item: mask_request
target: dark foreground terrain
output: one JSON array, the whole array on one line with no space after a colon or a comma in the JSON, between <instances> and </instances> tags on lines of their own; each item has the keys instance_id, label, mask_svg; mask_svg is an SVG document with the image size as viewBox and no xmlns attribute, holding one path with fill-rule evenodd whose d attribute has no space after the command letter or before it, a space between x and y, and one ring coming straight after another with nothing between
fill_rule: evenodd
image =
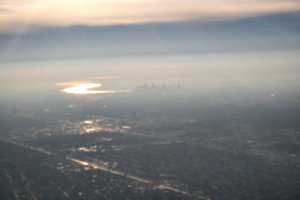
<instances>
[{"instance_id":1,"label":"dark foreground terrain","mask_svg":"<svg viewBox=\"0 0 300 200\"><path fill-rule=\"evenodd\" d=\"M1 113L0 168L0 199L208 199L244 199L271 200L278 199L295 200L300 198L300 122L300 96L293 89L263 88L257 92L248 88L240 90L234 88L228 89L224 92L204 89L196 94L187 89L157 88L145 88L141 87L131 93L111 95L75 104L49 108L50 104L39 105L35 110L23 105L14 110Z\"/></svg>"}]
</instances>

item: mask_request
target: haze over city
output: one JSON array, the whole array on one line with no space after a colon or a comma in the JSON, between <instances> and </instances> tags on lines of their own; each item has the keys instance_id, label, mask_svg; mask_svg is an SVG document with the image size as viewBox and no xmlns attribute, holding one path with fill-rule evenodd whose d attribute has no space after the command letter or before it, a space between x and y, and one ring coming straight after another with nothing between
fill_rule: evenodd
<instances>
[{"instance_id":1,"label":"haze over city","mask_svg":"<svg viewBox=\"0 0 300 200\"><path fill-rule=\"evenodd\" d=\"M290 200L299 199L300 139L300 84L300 2L296 0L226 0L222 1L176 0L154 0L150 1L122 0L71 0L50 1L38 0L0 1L0 199L205 199L218 200L229 199L285 199Z\"/></svg>"}]
</instances>

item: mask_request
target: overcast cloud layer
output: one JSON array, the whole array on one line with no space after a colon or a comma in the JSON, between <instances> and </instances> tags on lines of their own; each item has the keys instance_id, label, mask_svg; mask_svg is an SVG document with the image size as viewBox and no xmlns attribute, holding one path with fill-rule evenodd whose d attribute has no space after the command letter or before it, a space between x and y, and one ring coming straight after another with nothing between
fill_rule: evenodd
<instances>
[{"instance_id":1,"label":"overcast cloud layer","mask_svg":"<svg viewBox=\"0 0 300 200\"><path fill-rule=\"evenodd\" d=\"M297 0L267 0L263 1L259 0L201 0L187 0L183 1L175 0L146 0L142 1L134 0L103 0L99 1L95 0L53 0L49 1L43 0L0 0L0 32L18 32L29 31L48 26L65 26L77 24L92 25L104 25L161 22L182 21L196 19L204 21L219 21L237 18L278 13L287 12L294 12L300 10L300 2Z\"/></svg>"},{"instance_id":2,"label":"overcast cloud layer","mask_svg":"<svg viewBox=\"0 0 300 200\"><path fill-rule=\"evenodd\" d=\"M249 52L300 49L300 27L299 25L300 13L285 13L259 17L254 17L231 21L208 23L204 24L200 21L190 21L171 23L161 23L126 25L102 26L87 26L85 25L55 28L48 29L40 32L21 34L0 34L0 62L40 60L75 59L86 59L103 57L120 56L174 55L179 54L196 54L240 52Z\"/></svg>"}]
</instances>

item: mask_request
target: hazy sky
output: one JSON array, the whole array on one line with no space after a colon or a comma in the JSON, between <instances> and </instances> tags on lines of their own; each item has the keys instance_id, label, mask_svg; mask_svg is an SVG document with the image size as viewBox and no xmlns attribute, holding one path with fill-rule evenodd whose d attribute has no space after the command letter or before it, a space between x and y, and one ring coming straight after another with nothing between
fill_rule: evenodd
<instances>
[{"instance_id":1,"label":"hazy sky","mask_svg":"<svg viewBox=\"0 0 300 200\"><path fill-rule=\"evenodd\" d=\"M299 61L300 43L300 0L292 0L161 0L98 0L0 0L0 93L28 93L28 90L48 93L51 88L58 93L62 88L57 88L56 83L79 81L89 81L89 77L120 76L125 78L112 81L106 84L107 80L98 80L94 82L103 86L103 90L122 90L131 89L138 85L153 82L160 84L167 84L173 81L177 83L196 85L219 84L296 83L300 78Z\"/></svg>"},{"instance_id":2,"label":"hazy sky","mask_svg":"<svg viewBox=\"0 0 300 200\"><path fill-rule=\"evenodd\" d=\"M134 0L43 0L0 0L0 32L20 32L34 29L46 26L62 26L78 24L93 25L101 25L122 24L173 21L178 21L195 19L199 19L205 21L216 21L242 17L284 12L296 11L300 10L300 0L204 0Z\"/></svg>"}]
</instances>

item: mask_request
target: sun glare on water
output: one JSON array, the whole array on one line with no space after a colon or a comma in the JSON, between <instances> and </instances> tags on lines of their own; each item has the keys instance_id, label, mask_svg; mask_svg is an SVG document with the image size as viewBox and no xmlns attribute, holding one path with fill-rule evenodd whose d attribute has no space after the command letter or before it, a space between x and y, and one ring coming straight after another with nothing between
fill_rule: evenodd
<instances>
[{"instance_id":1,"label":"sun glare on water","mask_svg":"<svg viewBox=\"0 0 300 200\"><path fill-rule=\"evenodd\" d=\"M101 86L101 84L81 84L79 85L78 85L74 87L72 87L61 90L63 92L76 94L93 93L111 93L116 91L99 91L87 90L89 89L96 88Z\"/></svg>"},{"instance_id":2,"label":"sun glare on water","mask_svg":"<svg viewBox=\"0 0 300 200\"><path fill-rule=\"evenodd\" d=\"M107 90L109 91L103 90L89 90L89 89L101 87L101 84L91 83L75 83L71 82L73 83L58 83L55 85L73 85L73 87L69 87L61 90L61 92L77 94L87 94L104 93L108 93L125 92L130 92L130 90Z\"/></svg>"}]
</instances>

